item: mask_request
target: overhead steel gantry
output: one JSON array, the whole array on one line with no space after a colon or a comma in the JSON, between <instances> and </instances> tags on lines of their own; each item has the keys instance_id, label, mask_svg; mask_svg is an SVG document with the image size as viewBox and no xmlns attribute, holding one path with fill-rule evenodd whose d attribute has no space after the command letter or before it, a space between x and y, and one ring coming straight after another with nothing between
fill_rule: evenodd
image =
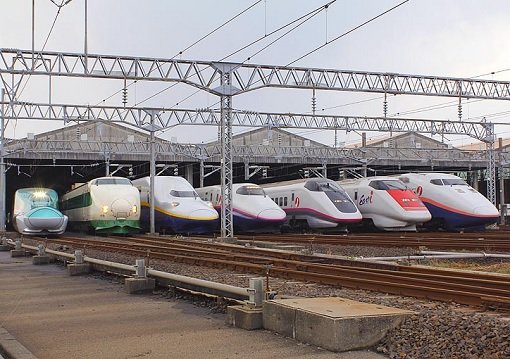
<instances>
[{"instance_id":1,"label":"overhead steel gantry","mask_svg":"<svg viewBox=\"0 0 510 359\"><path fill-rule=\"evenodd\" d=\"M433 135L464 134L473 138L486 142L491 133L489 129L492 124L485 122L477 122L419 119L413 118L393 118L358 116L321 115L243 111L231 110L231 126L254 127L258 128L264 127L343 130L348 131L409 132L425 133ZM62 120L66 123L73 121L89 121L98 120L125 123L145 130L153 117L149 114L154 113L154 123L161 130L170 128L180 125L221 125L221 111L215 110L200 110L145 107L128 107L52 104L47 104L23 102L0 102L4 107L4 118L9 119Z\"/></svg>"},{"instance_id":2,"label":"overhead steel gantry","mask_svg":"<svg viewBox=\"0 0 510 359\"><path fill-rule=\"evenodd\" d=\"M47 52L13 49L0 49L0 75L10 103L17 101L15 96L20 86L24 75L41 75L100 78L145 81L181 82L193 86L221 97L221 115L222 135L223 184L222 189L226 191L222 206L225 215L222 219L222 237L233 237L233 228L230 198L232 179L231 145L232 107L232 96L265 87L372 92L390 94L402 94L502 100L510 100L510 83L501 81L409 75L390 73L348 71L328 69L224 63L205 61L196 61L87 54ZM488 198L495 203L495 178L494 133L493 126L488 122L489 136L486 140L490 160L488 166ZM3 74L20 75L19 80L10 82Z\"/></svg>"}]
</instances>

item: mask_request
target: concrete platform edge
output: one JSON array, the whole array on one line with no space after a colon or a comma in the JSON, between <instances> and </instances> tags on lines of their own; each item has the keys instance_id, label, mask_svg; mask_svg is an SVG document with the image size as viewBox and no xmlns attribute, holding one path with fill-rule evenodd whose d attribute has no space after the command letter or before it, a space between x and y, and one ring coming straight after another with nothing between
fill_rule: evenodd
<instances>
[{"instance_id":1,"label":"concrete platform edge","mask_svg":"<svg viewBox=\"0 0 510 359\"><path fill-rule=\"evenodd\" d=\"M5 353L9 358L18 359L37 359L37 357L32 354L29 350L20 343L4 328L0 326L0 355Z\"/></svg>"}]
</instances>

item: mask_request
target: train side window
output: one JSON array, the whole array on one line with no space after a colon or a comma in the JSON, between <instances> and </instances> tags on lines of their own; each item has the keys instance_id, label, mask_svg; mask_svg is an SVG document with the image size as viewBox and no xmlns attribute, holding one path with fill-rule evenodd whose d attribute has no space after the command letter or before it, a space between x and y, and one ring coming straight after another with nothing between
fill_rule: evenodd
<instances>
[{"instance_id":1,"label":"train side window","mask_svg":"<svg viewBox=\"0 0 510 359\"><path fill-rule=\"evenodd\" d=\"M293 192L291 195L291 201L294 202L295 196L295 195Z\"/></svg>"},{"instance_id":2,"label":"train side window","mask_svg":"<svg viewBox=\"0 0 510 359\"><path fill-rule=\"evenodd\" d=\"M284 197L284 204L282 205L287 206L287 197Z\"/></svg>"},{"instance_id":3,"label":"train side window","mask_svg":"<svg viewBox=\"0 0 510 359\"><path fill-rule=\"evenodd\" d=\"M356 190L354 193L354 200L357 200L358 198L358 193Z\"/></svg>"},{"instance_id":4,"label":"train side window","mask_svg":"<svg viewBox=\"0 0 510 359\"><path fill-rule=\"evenodd\" d=\"M430 180L430 183L436 185L442 186L443 184L442 180L440 179L434 179Z\"/></svg>"}]
</instances>

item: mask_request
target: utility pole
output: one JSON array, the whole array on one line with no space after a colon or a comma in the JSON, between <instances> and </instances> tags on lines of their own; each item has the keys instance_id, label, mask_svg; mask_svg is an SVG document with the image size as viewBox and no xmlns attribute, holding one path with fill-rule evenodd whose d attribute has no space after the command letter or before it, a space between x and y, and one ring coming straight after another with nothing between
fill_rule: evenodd
<instances>
[{"instance_id":1,"label":"utility pole","mask_svg":"<svg viewBox=\"0 0 510 359\"><path fill-rule=\"evenodd\" d=\"M0 232L1 234L5 233L6 223L6 169L4 155L5 157L4 141L5 143L5 133L4 110L3 106L4 96L4 90L2 87L0 94L0 99L2 103L0 110L0 127L1 125L0 134Z\"/></svg>"},{"instance_id":2,"label":"utility pole","mask_svg":"<svg viewBox=\"0 0 510 359\"><path fill-rule=\"evenodd\" d=\"M150 126L151 124L150 133L150 234L153 235L155 234L155 210L154 197L155 187L154 189L155 183L155 170L156 172L155 163L155 145L154 141L155 141L154 134L155 130L154 123L154 110L150 110Z\"/></svg>"}]
</instances>

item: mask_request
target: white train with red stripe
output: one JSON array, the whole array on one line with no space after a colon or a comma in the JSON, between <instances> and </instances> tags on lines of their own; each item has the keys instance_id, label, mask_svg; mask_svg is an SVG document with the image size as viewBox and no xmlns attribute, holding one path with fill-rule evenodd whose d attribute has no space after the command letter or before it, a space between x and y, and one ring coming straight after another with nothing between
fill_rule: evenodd
<instances>
[{"instance_id":1,"label":"white train with red stripe","mask_svg":"<svg viewBox=\"0 0 510 359\"><path fill-rule=\"evenodd\" d=\"M363 217L363 222L369 226L374 226L378 229L388 231L416 231L416 225L429 221L431 218L431 214L419 198L412 190L408 189L403 182L395 178L379 176L375 177L345 180L338 182L347 192L354 201Z\"/></svg>"},{"instance_id":2,"label":"white train with red stripe","mask_svg":"<svg viewBox=\"0 0 510 359\"><path fill-rule=\"evenodd\" d=\"M268 184L262 186L268 195L285 211L287 216L285 224L289 226L293 229L323 229L341 227L351 223L361 222L362 218L361 214L349 196L344 189L332 180L323 178L310 178L284 182Z\"/></svg>"},{"instance_id":3,"label":"white train with red stripe","mask_svg":"<svg viewBox=\"0 0 510 359\"><path fill-rule=\"evenodd\" d=\"M460 178L454 175L441 173L409 173L398 176L406 185L418 194L420 198L432 215L432 220L424 226L431 228L442 228L455 231L464 230L478 230L485 229L486 225L497 222L499 215L497 208L485 197Z\"/></svg>"},{"instance_id":4,"label":"white train with red stripe","mask_svg":"<svg viewBox=\"0 0 510 359\"><path fill-rule=\"evenodd\" d=\"M279 231L281 225L284 223L286 216L285 212L274 202L271 199L259 185L247 183L232 184L232 209L234 230L237 232L272 232ZM215 185L206 187L199 188L195 189L201 198L206 201L210 201L221 216L221 186Z\"/></svg>"}]
</instances>

